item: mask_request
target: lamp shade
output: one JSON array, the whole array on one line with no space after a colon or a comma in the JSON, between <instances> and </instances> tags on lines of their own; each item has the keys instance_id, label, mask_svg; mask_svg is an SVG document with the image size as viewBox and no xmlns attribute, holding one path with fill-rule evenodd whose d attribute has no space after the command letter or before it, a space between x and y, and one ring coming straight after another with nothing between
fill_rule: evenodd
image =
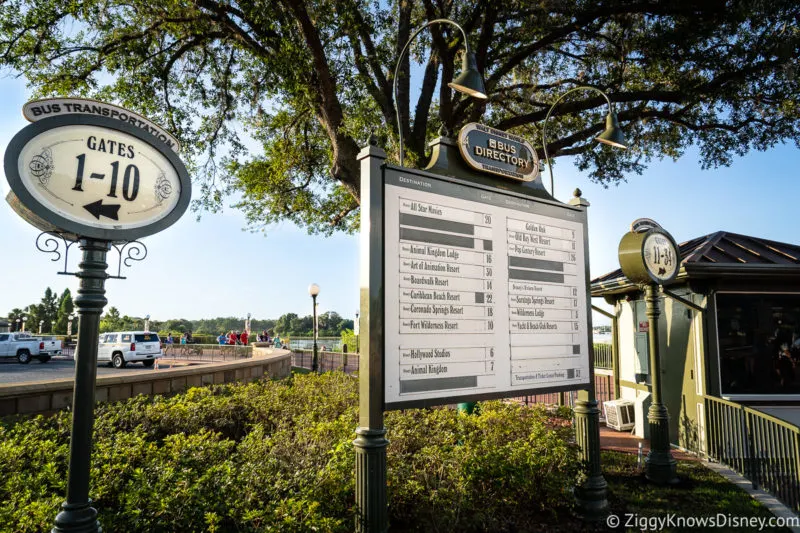
<instances>
[{"instance_id":1,"label":"lamp shade","mask_svg":"<svg viewBox=\"0 0 800 533\"><path fill-rule=\"evenodd\" d=\"M478 70L475 56L472 52L468 51L464 55L462 73L447 85L451 88L476 98L484 99L488 98L485 88L482 76Z\"/></svg>"},{"instance_id":2,"label":"lamp shade","mask_svg":"<svg viewBox=\"0 0 800 533\"><path fill-rule=\"evenodd\" d=\"M594 139L599 142L616 147L616 148L627 149L627 145L622 130L619 125L616 113L610 112L606 118L606 130Z\"/></svg>"},{"instance_id":3,"label":"lamp shade","mask_svg":"<svg viewBox=\"0 0 800 533\"><path fill-rule=\"evenodd\" d=\"M320 287L315 283L311 283L313 284L309 285L308 290L309 295L313 296L317 296L320 291Z\"/></svg>"}]
</instances>

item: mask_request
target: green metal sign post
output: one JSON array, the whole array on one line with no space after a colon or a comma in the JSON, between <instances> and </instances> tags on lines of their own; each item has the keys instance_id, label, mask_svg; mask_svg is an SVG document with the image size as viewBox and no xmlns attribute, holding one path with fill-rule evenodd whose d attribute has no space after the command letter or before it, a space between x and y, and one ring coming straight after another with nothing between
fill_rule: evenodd
<instances>
[{"instance_id":1,"label":"green metal sign post","mask_svg":"<svg viewBox=\"0 0 800 533\"><path fill-rule=\"evenodd\" d=\"M191 180L176 152L178 144L171 136L145 119L137 116L136 126L120 118L134 116L130 111L100 102L71 99L59 99L43 108L40 101L25 104L26 117L35 122L16 134L9 144L4 157L4 168L11 190L7 198L10 205L21 217L42 231L36 243L40 250L60 257L59 240L64 243L64 274L76 275L80 281L76 303L79 321L66 500L55 519L53 533L98 533L102 530L89 495L93 420L100 316L105 305L105 279L121 279L122 266L144 259L147 248L136 239L161 231L178 220L188 207L191 197ZM82 253L77 272L67 272L68 249L77 242ZM119 268L116 276L107 274L107 253L113 247L119 254ZM44 236L45 248L39 246L39 239ZM45 108L56 114L49 116L43 112Z\"/></svg>"},{"instance_id":2,"label":"green metal sign post","mask_svg":"<svg viewBox=\"0 0 800 533\"><path fill-rule=\"evenodd\" d=\"M608 514L607 483L602 473L600 450L600 411L596 397L594 373L594 348L590 338L589 346L591 351L590 369L591 375L589 386L585 389L578 392L577 399L574 406L576 439L581 450L581 457L587 466L587 478L583 485L576 490L576 497L580 513L588 520L599 520ZM588 201L581 197L581 191L577 189L569 204L580 208L585 212L590 205ZM586 270L589 270L588 238L584 240L586 248ZM589 335L591 335L591 314L589 314Z\"/></svg>"},{"instance_id":3,"label":"green metal sign post","mask_svg":"<svg viewBox=\"0 0 800 533\"><path fill-rule=\"evenodd\" d=\"M356 457L355 471L357 516L356 521L356 531L360 533L385 533L388 529L388 510L386 472L386 447L389 443L383 421L384 407L383 361L384 337L383 321L384 305L383 222L383 175L382 168L387 153L371 143L358 154L361 165L361 264L360 323L359 331L363 336L360 347L359 376L359 426L356 430L357 437L354 442Z\"/></svg>"},{"instance_id":4,"label":"green metal sign post","mask_svg":"<svg viewBox=\"0 0 800 533\"><path fill-rule=\"evenodd\" d=\"M670 451L669 418L667 409L662 399L659 330L659 308L658 287L671 281L677 276L681 259L679 248L670 234L650 219L640 219L631 224L631 231L625 234L620 242L618 254L622 271L631 281L641 284L645 293L646 313L649 325L649 352L652 401L648 414L651 448L645 462L645 471L647 479L659 484L671 484L678 481L676 473L676 462Z\"/></svg>"},{"instance_id":5,"label":"green metal sign post","mask_svg":"<svg viewBox=\"0 0 800 533\"><path fill-rule=\"evenodd\" d=\"M73 420L71 434L66 500L56 518L52 533L81 532L101 532L102 528L96 518L98 513L91 505L89 494L89 479L95 396L99 323L103 309L107 302L105 295L105 281L108 276L106 258L111 243L90 239L78 242L83 254L76 276L81 280L75 301L79 318L73 403Z\"/></svg>"},{"instance_id":6,"label":"green metal sign post","mask_svg":"<svg viewBox=\"0 0 800 533\"><path fill-rule=\"evenodd\" d=\"M646 285L645 293L646 309L649 325L649 354L651 370L652 402L648 414L651 448L645 460L645 472L648 479L659 484L669 484L677 482L676 467L676 462L670 451L669 424L668 410L663 402L661 388L661 378L659 345L659 330L658 319L660 315L658 292L658 286L655 282Z\"/></svg>"}]
</instances>

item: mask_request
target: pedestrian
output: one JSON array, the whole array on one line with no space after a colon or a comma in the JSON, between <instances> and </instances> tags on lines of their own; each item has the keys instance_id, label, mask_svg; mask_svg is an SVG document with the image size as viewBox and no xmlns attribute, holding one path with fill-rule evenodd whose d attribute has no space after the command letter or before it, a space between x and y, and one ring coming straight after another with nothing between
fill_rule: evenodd
<instances>
[{"instance_id":1,"label":"pedestrian","mask_svg":"<svg viewBox=\"0 0 800 533\"><path fill-rule=\"evenodd\" d=\"M228 341L227 338L226 334L223 332L218 336L217 340L219 345L226 345Z\"/></svg>"},{"instance_id":2,"label":"pedestrian","mask_svg":"<svg viewBox=\"0 0 800 533\"><path fill-rule=\"evenodd\" d=\"M180 340L180 344L182 345L186 345L187 343L187 337L186 333L183 333Z\"/></svg>"},{"instance_id":3,"label":"pedestrian","mask_svg":"<svg viewBox=\"0 0 800 533\"><path fill-rule=\"evenodd\" d=\"M236 335L234 331L232 330L231 330L228 335L228 345L235 345L237 341Z\"/></svg>"},{"instance_id":4,"label":"pedestrian","mask_svg":"<svg viewBox=\"0 0 800 533\"><path fill-rule=\"evenodd\" d=\"M240 340L241 344L247 346L248 344L249 336L247 330L246 330L242 332L240 336Z\"/></svg>"},{"instance_id":5,"label":"pedestrian","mask_svg":"<svg viewBox=\"0 0 800 533\"><path fill-rule=\"evenodd\" d=\"M166 344L170 345L174 344L174 339L172 333L170 332L165 342Z\"/></svg>"}]
</instances>

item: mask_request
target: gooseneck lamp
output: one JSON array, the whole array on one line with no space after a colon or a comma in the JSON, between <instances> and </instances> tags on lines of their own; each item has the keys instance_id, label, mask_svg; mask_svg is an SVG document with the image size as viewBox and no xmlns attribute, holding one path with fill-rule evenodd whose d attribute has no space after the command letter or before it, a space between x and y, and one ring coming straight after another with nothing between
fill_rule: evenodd
<instances>
[{"instance_id":1,"label":"gooseneck lamp","mask_svg":"<svg viewBox=\"0 0 800 533\"><path fill-rule=\"evenodd\" d=\"M461 31L465 45L465 54L464 54L461 74L447 84L450 88L476 98L484 100L488 98L482 76L478 70L476 58L470 47L465 31L460 25L449 19L433 19L415 31L403 47L395 67L393 85L393 91L399 139L399 163L402 167L404 163L404 154L403 131L401 122L398 98L398 87L397 83L399 70L402 60L410 45L420 32L431 25L444 23L453 25Z\"/></svg>"},{"instance_id":2,"label":"gooseneck lamp","mask_svg":"<svg viewBox=\"0 0 800 533\"><path fill-rule=\"evenodd\" d=\"M626 149L627 145L622 130L619 125L617 116L612 103L605 92L592 86L580 86L569 90L558 97L549 109L543 124L542 131L542 141L544 154L550 177L551 187L551 196L554 196L554 182L552 168L547 149L546 130L548 121L554 110L561 100L569 94L576 91L584 89L595 91L599 93L606 99L608 106L608 113L606 117L606 129L594 139L598 142L622 149Z\"/></svg>"}]
</instances>

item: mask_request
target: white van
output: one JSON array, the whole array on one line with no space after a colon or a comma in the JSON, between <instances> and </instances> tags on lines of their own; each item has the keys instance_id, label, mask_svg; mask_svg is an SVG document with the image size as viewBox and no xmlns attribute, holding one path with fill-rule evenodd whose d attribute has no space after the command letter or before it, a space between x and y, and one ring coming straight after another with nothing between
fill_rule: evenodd
<instances>
[{"instance_id":1,"label":"white van","mask_svg":"<svg viewBox=\"0 0 800 533\"><path fill-rule=\"evenodd\" d=\"M163 357L160 339L156 333L140 331L128 331L126 332L108 332L100 335L98 350L98 362L109 361L116 368L124 368L128 362L142 362L145 367L152 367L156 359Z\"/></svg>"}]
</instances>

